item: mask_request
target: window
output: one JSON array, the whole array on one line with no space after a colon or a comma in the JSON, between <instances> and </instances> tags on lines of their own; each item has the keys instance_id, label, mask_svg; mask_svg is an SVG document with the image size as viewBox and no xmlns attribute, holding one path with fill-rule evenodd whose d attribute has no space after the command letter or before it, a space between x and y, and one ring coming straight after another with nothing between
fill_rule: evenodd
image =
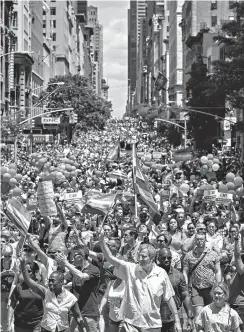
<instances>
[{"instance_id":1,"label":"window","mask_svg":"<svg viewBox=\"0 0 244 332\"><path fill-rule=\"evenodd\" d=\"M43 33L43 36L46 37L46 33Z\"/></svg>"},{"instance_id":2,"label":"window","mask_svg":"<svg viewBox=\"0 0 244 332\"><path fill-rule=\"evenodd\" d=\"M217 16L211 16L211 26L214 27L217 25Z\"/></svg>"},{"instance_id":3,"label":"window","mask_svg":"<svg viewBox=\"0 0 244 332\"><path fill-rule=\"evenodd\" d=\"M47 15L46 14L46 10L44 8L43 10L43 16Z\"/></svg>"},{"instance_id":4,"label":"window","mask_svg":"<svg viewBox=\"0 0 244 332\"><path fill-rule=\"evenodd\" d=\"M211 3L211 10L216 10L217 8L217 1L216 0L212 0Z\"/></svg>"},{"instance_id":5,"label":"window","mask_svg":"<svg viewBox=\"0 0 244 332\"><path fill-rule=\"evenodd\" d=\"M17 27L18 25L18 17L17 12L14 12L13 15L13 27Z\"/></svg>"},{"instance_id":6,"label":"window","mask_svg":"<svg viewBox=\"0 0 244 332\"><path fill-rule=\"evenodd\" d=\"M52 36L52 41L56 41L56 33L53 33Z\"/></svg>"},{"instance_id":7,"label":"window","mask_svg":"<svg viewBox=\"0 0 244 332\"><path fill-rule=\"evenodd\" d=\"M55 7L51 7L51 11L50 9L51 15L56 15L56 8Z\"/></svg>"},{"instance_id":8,"label":"window","mask_svg":"<svg viewBox=\"0 0 244 332\"><path fill-rule=\"evenodd\" d=\"M43 28L46 28L46 20L43 20Z\"/></svg>"},{"instance_id":9,"label":"window","mask_svg":"<svg viewBox=\"0 0 244 332\"><path fill-rule=\"evenodd\" d=\"M53 28L56 28L56 20L53 20L52 23L53 24Z\"/></svg>"}]
</instances>

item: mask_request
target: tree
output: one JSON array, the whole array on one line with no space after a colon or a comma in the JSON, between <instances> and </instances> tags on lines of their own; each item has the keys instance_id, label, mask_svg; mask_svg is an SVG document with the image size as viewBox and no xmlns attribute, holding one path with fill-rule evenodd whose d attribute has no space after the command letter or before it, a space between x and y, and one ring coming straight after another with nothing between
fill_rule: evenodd
<instances>
[{"instance_id":1,"label":"tree","mask_svg":"<svg viewBox=\"0 0 244 332\"><path fill-rule=\"evenodd\" d=\"M108 101L99 96L90 88L88 79L82 76L78 75L68 75L64 76L58 76L50 80L48 88L40 98L41 99L45 96L51 95L46 99L44 98L45 105L49 108L55 108L59 109L66 108L73 108L78 117L78 122L82 122L87 127L94 127L98 129L102 129L105 124L107 119L111 117L112 108L112 104ZM57 83L58 82L64 82L64 85L60 85L58 89L53 83ZM57 92L53 92L56 88ZM57 115L61 115L58 112Z\"/></svg>"},{"instance_id":2,"label":"tree","mask_svg":"<svg viewBox=\"0 0 244 332\"><path fill-rule=\"evenodd\" d=\"M225 98L221 90L213 91L210 89L211 85L211 76L207 76L207 70L206 66L203 62L202 56L199 53L197 60L193 63L190 74L190 78L187 83L186 87L189 98L188 101L187 106L193 109L216 115L216 118L204 114L191 112L189 115L188 128L191 135L195 140L197 148L203 148L208 149L212 143L215 143L218 135L219 125L217 116L224 117L225 113Z\"/></svg>"},{"instance_id":3,"label":"tree","mask_svg":"<svg viewBox=\"0 0 244 332\"><path fill-rule=\"evenodd\" d=\"M231 7L235 12L235 19L223 24L222 29L222 34L214 38L221 48L224 49L225 54L225 58L217 61L213 61L214 69L214 75L212 76L211 83L208 93L211 94L218 93L222 94L232 107L242 109L244 108L244 92L243 94L244 86L244 2L234 2ZM238 123L237 130L244 132L244 124L242 120L242 123Z\"/></svg>"}]
</instances>

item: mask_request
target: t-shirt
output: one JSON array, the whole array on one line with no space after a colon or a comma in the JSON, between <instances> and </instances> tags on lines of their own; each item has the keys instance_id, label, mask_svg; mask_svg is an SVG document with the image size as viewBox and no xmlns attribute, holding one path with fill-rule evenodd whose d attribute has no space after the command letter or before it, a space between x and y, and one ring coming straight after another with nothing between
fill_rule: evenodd
<instances>
[{"instance_id":1,"label":"t-shirt","mask_svg":"<svg viewBox=\"0 0 244 332\"><path fill-rule=\"evenodd\" d=\"M98 301L97 294L100 275L99 269L95 266L91 264L90 263L87 267L82 270L82 272L88 274L90 277L90 279L83 282L83 283L78 280L78 278L74 277L73 278L73 288L79 295L78 302L81 313L83 315L87 317L99 317L98 305Z\"/></svg>"},{"instance_id":2,"label":"t-shirt","mask_svg":"<svg viewBox=\"0 0 244 332\"><path fill-rule=\"evenodd\" d=\"M109 263L110 262L105 261L104 257L102 253L98 253L97 255L98 263L97 261L95 265L98 266L98 267L100 271L100 279L98 288L98 292L101 294L104 294L107 288L108 283L113 280L117 279L116 278L113 273L114 269L114 266Z\"/></svg>"},{"instance_id":3,"label":"t-shirt","mask_svg":"<svg viewBox=\"0 0 244 332\"><path fill-rule=\"evenodd\" d=\"M24 329L33 330L37 324L41 321L43 314L43 304L42 299L39 295L34 292L30 290L26 283L22 283L17 285L14 290L11 296L11 299L15 299L17 301L17 305L14 312L14 318L15 326L19 327Z\"/></svg>"}]
</instances>

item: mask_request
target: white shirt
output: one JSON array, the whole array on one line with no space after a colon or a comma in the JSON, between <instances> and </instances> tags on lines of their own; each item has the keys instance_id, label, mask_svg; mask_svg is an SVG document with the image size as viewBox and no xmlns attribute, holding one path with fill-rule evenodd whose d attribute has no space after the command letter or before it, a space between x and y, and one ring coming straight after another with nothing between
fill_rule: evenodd
<instances>
[{"instance_id":1,"label":"white shirt","mask_svg":"<svg viewBox=\"0 0 244 332\"><path fill-rule=\"evenodd\" d=\"M121 261L120 263L120 267L114 270L114 274L120 278L126 281L125 286L125 294L120 309L120 319L130 324L138 327L147 329L150 328L158 328L162 326L160 311L161 297L162 295L165 301L167 301L175 294L166 271L154 264L152 271L147 275L145 271L137 264Z\"/></svg>"},{"instance_id":2,"label":"white shirt","mask_svg":"<svg viewBox=\"0 0 244 332\"><path fill-rule=\"evenodd\" d=\"M63 288L62 292L56 297L54 293L47 289L45 293L45 298L43 301L44 314L42 319L41 326L45 329L51 332L55 332L56 330L61 331L69 328L69 319L68 315L70 310L77 301L77 298L71 293L67 290Z\"/></svg>"}]
</instances>

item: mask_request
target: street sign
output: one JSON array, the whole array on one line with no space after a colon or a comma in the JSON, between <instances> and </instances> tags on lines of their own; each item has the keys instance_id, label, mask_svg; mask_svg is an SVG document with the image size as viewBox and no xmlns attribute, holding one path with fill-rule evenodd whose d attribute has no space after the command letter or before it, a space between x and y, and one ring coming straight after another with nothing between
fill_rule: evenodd
<instances>
[{"instance_id":1,"label":"street sign","mask_svg":"<svg viewBox=\"0 0 244 332\"><path fill-rule=\"evenodd\" d=\"M60 124L60 116L59 118L43 117L41 119L41 123L44 124Z\"/></svg>"}]
</instances>

